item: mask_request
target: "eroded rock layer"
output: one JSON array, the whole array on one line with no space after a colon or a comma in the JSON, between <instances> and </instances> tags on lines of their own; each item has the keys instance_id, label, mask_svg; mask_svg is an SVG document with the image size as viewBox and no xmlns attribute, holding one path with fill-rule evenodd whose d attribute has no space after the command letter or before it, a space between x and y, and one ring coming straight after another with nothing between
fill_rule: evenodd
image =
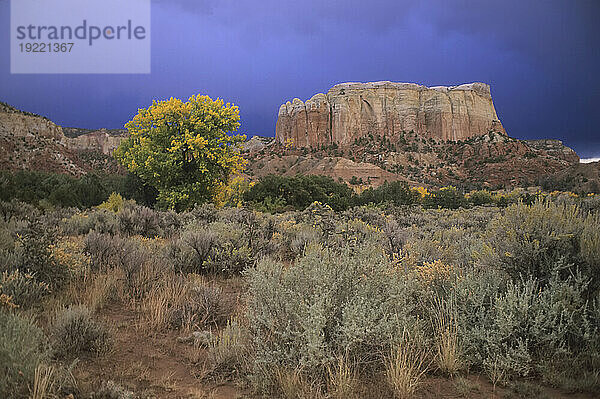
<instances>
[{"instance_id":1,"label":"eroded rock layer","mask_svg":"<svg viewBox=\"0 0 600 399\"><path fill-rule=\"evenodd\" d=\"M370 135L385 136L392 140L399 137L403 132L413 131L421 136L435 139L456 141L486 134L491 131L506 134L498 118L492 99L489 85L482 83L473 83L449 87L431 87L410 83L397 83L384 81L368 83L344 83L336 85L329 90L327 94L318 93L304 103L298 98L284 104L280 107L276 129L276 138L279 143L290 143L297 147L317 146L335 144L345 146L353 143L359 138Z\"/></svg>"},{"instance_id":2,"label":"eroded rock layer","mask_svg":"<svg viewBox=\"0 0 600 399\"><path fill-rule=\"evenodd\" d=\"M66 137L63 128L44 117L27 112L21 111L5 103L0 102L0 170L32 170L64 173L78 176L86 173L91 170L103 170L110 172L117 170L118 166L111 156L112 152L127 136L123 131L108 131L104 129L95 131L87 130L82 134L75 137Z\"/></svg>"}]
</instances>

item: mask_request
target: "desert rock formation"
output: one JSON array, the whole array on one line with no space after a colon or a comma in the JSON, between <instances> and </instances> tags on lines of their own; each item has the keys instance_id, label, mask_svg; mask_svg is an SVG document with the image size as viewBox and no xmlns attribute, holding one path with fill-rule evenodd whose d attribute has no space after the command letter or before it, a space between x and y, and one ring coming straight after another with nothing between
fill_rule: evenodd
<instances>
[{"instance_id":1,"label":"desert rock formation","mask_svg":"<svg viewBox=\"0 0 600 399\"><path fill-rule=\"evenodd\" d=\"M21 111L7 104L0 102L0 169L11 170L19 170L24 169L65 173L78 176L87 173L90 169L103 168L116 169L116 164L110 156L114 150L126 136L122 130L118 134L111 134L106 130L90 131L75 137L66 137L63 128L44 117L32 113Z\"/></svg>"},{"instance_id":2,"label":"desert rock formation","mask_svg":"<svg viewBox=\"0 0 600 399\"><path fill-rule=\"evenodd\" d=\"M537 140L523 140L527 145L533 149L539 151L543 151L548 154L556 158L565 160L571 163L579 163L580 159L576 152L572 149L564 145L562 141L555 139L539 139Z\"/></svg>"},{"instance_id":3,"label":"desert rock formation","mask_svg":"<svg viewBox=\"0 0 600 399\"><path fill-rule=\"evenodd\" d=\"M446 141L456 141L486 134L491 131L506 134L498 118L492 99L489 85L482 83L473 83L447 87L428 87L412 83L397 83L385 81L368 83L344 83L336 85L329 90L327 94L318 93L304 103L297 98L280 106L276 128L276 138L279 143L291 143L297 147L305 147L335 144L345 146L364 136L386 136L392 140L404 132L413 131L423 137Z\"/></svg>"},{"instance_id":4,"label":"desert rock formation","mask_svg":"<svg viewBox=\"0 0 600 399\"><path fill-rule=\"evenodd\" d=\"M112 153L120 144L123 140L127 138L127 134L125 133L117 135L112 135L105 129L102 129L94 131L72 138L66 138L66 144L68 148L80 151L95 151L100 152L105 155L112 155Z\"/></svg>"}]
</instances>

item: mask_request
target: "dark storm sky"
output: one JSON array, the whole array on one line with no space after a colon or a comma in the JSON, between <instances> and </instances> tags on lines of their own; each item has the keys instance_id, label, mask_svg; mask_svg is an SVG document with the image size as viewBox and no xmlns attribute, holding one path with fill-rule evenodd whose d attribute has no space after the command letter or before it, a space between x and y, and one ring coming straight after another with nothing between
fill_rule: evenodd
<instances>
[{"instance_id":1,"label":"dark storm sky","mask_svg":"<svg viewBox=\"0 0 600 399\"><path fill-rule=\"evenodd\" d=\"M273 135L279 104L296 97L305 99L340 82L388 80L434 85L450 85L478 81L490 83L497 111L510 136L521 138L560 138L586 158L600 154L600 0L422 0L303 1L187 0L152 0L152 75L11 75L9 59L9 0L0 0L0 99L22 109L44 115L63 126L120 128L139 108L148 106L153 99L184 98L200 93L233 102L241 108L243 134Z\"/></svg>"}]
</instances>

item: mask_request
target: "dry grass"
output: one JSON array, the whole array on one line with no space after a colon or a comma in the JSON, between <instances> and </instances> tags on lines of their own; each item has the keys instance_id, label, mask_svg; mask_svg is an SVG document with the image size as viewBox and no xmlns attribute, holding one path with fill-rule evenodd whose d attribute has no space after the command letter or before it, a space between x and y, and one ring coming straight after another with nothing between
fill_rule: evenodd
<instances>
[{"instance_id":1,"label":"dry grass","mask_svg":"<svg viewBox=\"0 0 600 399\"><path fill-rule=\"evenodd\" d=\"M280 392L282 398L287 399L322 399L323 395L308 379L301 368L297 367L293 369L280 367L274 371L274 376L277 387Z\"/></svg>"},{"instance_id":2,"label":"dry grass","mask_svg":"<svg viewBox=\"0 0 600 399\"><path fill-rule=\"evenodd\" d=\"M432 319L433 328L436 339L436 363L438 368L444 373L452 377L458 373L461 369L462 365L459 348L456 314L453 299L447 300L442 298L436 297L434 301L434 316Z\"/></svg>"},{"instance_id":3,"label":"dry grass","mask_svg":"<svg viewBox=\"0 0 600 399\"><path fill-rule=\"evenodd\" d=\"M112 301L119 301L124 297L123 276L123 272L119 269L113 269L102 273L96 274L91 277L91 282L83 294L82 302L86 304L92 311L97 311L103 308Z\"/></svg>"},{"instance_id":4,"label":"dry grass","mask_svg":"<svg viewBox=\"0 0 600 399\"><path fill-rule=\"evenodd\" d=\"M189 293L189 286L183 278L173 275L172 278L165 279L155 287L151 289L144 299L141 304L141 308L143 316L143 323L142 328L148 331L161 331L168 327L169 323L171 309L177 306L183 302Z\"/></svg>"},{"instance_id":5,"label":"dry grass","mask_svg":"<svg viewBox=\"0 0 600 399\"><path fill-rule=\"evenodd\" d=\"M45 399L51 397L54 390L55 381L54 378L54 368L51 366L39 365L35 370L33 388L32 386L31 393L28 399Z\"/></svg>"},{"instance_id":6,"label":"dry grass","mask_svg":"<svg viewBox=\"0 0 600 399\"><path fill-rule=\"evenodd\" d=\"M428 368L428 353L420 339L410 337L406 332L404 332L400 343L391 353L386 366L386 379L396 399L405 399L412 398L418 390L422 383L423 378Z\"/></svg>"},{"instance_id":7,"label":"dry grass","mask_svg":"<svg viewBox=\"0 0 600 399\"><path fill-rule=\"evenodd\" d=\"M481 388L480 384L476 381L472 381L465 377L459 376L453 380L453 385L458 394L462 397L472 397L474 393L480 392Z\"/></svg>"},{"instance_id":8,"label":"dry grass","mask_svg":"<svg viewBox=\"0 0 600 399\"><path fill-rule=\"evenodd\" d=\"M171 272L166 272L164 265L159 260L151 260L144 261L138 269L134 268L131 270L124 270L126 290L125 291L133 305L137 304L144 299L146 295L150 293L160 282L168 281L176 276Z\"/></svg>"},{"instance_id":9,"label":"dry grass","mask_svg":"<svg viewBox=\"0 0 600 399\"><path fill-rule=\"evenodd\" d=\"M236 319L231 319L226 326L214 339L210 344L208 348L207 374L213 377L228 378L235 377L244 372L244 370L249 370L249 358L247 333Z\"/></svg>"},{"instance_id":10,"label":"dry grass","mask_svg":"<svg viewBox=\"0 0 600 399\"><path fill-rule=\"evenodd\" d=\"M229 300L225 297L221 288L215 285L194 285L190 284L185 296L179 303L175 303L170 312L170 318L171 326L175 328L182 328L186 331L212 330L225 325L232 313L232 305Z\"/></svg>"},{"instance_id":11,"label":"dry grass","mask_svg":"<svg viewBox=\"0 0 600 399\"><path fill-rule=\"evenodd\" d=\"M338 359L337 364L327 367L327 377L328 397L334 399L346 399L359 398L359 382L355 367L352 366L344 357L340 356Z\"/></svg>"}]
</instances>

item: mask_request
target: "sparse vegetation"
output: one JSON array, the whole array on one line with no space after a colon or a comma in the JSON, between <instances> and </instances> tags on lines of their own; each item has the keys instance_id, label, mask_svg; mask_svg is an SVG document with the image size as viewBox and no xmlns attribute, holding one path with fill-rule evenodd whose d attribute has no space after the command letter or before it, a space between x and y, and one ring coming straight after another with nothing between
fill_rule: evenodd
<instances>
[{"instance_id":1,"label":"sparse vegetation","mask_svg":"<svg viewBox=\"0 0 600 399\"><path fill-rule=\"evenodd\" d=\"M91 311L86 307L81 305L79 306L73 306L59 310L53 322L52 329L52 335L53 347L55 355L60 358L75 357L84 354L99 355L107 351L109 346L109 333L106 327L94 320Z\"/></svg>"},{"instance_id":2,"label":"sparse vegetation","mask_svg":"<svg viewBox=\"0 0 600 399\"><path fill-rule=\"evenodd\" d=\"M26 398L28 394L28 387L33 385L36 375L36 369L49 360L49 346L42 330L30 319L0 310L0 397L7 398Z\"/></svg>"},{"instance_id":3,"label":"sparse vegetation","mask_svg":"<svg viewBox=\"0 0 600 399\"><path fill-rule=\"evenodd\" d=\"M247 395L317 398L410 397L421 395L433 378L442 379L461 397L480 396L492 388L508 397L543 396L547 386L594 395L600 391L600 335L598 199L593 196L583 198L567 193L535 194L477 191L465 196L452 188L438 192L396 183L368 192L369 205L344 207L342 212L318 201L303 209L270 214L247 208L216 208L210 204L179 213L144 208L113 195L105 207L82 210L55 208L40 209L15 202L2 204L0 280L0 318L4 324L0 353L8 367L2 389L23 385L17 397L43 397L45 392L64 392L63 375L73 359L72 377L84 381L81 389L90 397L134 397L152 376L149 369L159 366L145 362L148 351L174 368L169 356L178 356L177 364L198 386L236 382ZM160 398L160 390L179 389L175 378L165 377L149 389ZM89 373L98 365L115 364L117 376ZM168 347L162 353L143 347L150 345Z\"/></svg>"}]
</instances>

